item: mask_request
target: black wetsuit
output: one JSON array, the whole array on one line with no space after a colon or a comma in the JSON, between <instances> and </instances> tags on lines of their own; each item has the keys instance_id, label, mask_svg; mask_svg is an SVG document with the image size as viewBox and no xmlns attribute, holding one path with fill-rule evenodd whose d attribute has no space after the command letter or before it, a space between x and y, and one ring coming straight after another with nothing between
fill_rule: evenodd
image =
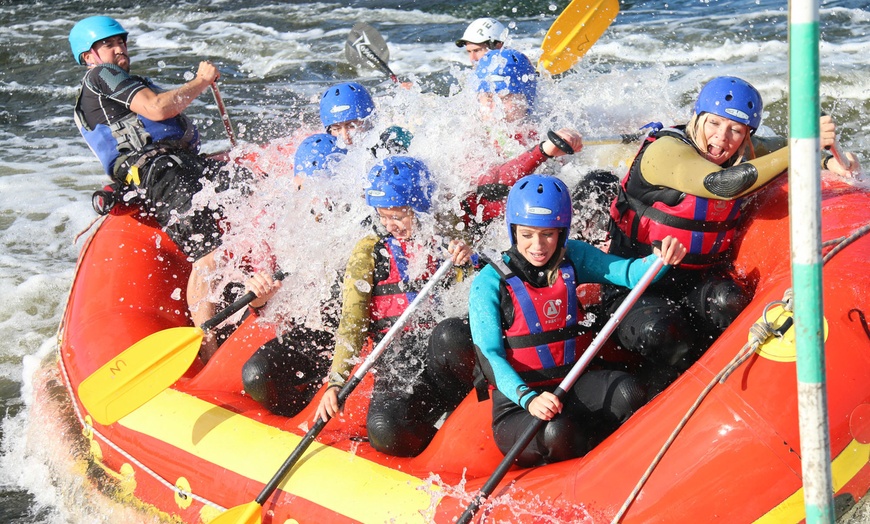
<instances>
[{"instance_id":1,"label":"black wetsuit","mask_svg":"<svg viewBox=\"0 0 870 524\"><path fill-rule=\"evenodd\" d=\"M219 209L192 209L192 197L204 188L201 179L216 180L221 177L217 190L227 189L230 176L223 163L199 155L199 135L194 124L182 115L156 122L135 115L129 107L133 99L142 89L161 90L148 79L130 74L114 64L103 64L89 69L84 78L75 111L77 123L88 144L100 160L106 172L126 195L131 187L138 190L142 207L153 216L174 242L192 259L197 259L220 246Z\"/></svg>"}]
</instances>

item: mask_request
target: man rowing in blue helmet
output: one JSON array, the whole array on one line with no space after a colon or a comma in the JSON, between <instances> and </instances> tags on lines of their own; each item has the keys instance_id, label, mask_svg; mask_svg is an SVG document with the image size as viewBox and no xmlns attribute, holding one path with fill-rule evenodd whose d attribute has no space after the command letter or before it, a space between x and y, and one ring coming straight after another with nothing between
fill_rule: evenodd
<instances>
[{"instance_id":1,"label":"man rowing in blue helmet","mask_svg":"<svg viewBox=\"0 0 870 524\"><path fill-rule=\"evenodd\" d=\"M91 16L76 23L68 36L75 62L88 67L76 102L74 116L76 125L116 187L134 189L140 196L140 205L194 263L187 295L194 321L199 324L213 315L208 307L200 308L196 306L209 290L201 273L213 265L213 252L221 244L221 234L212 209L191 210L193 196L202 189L201 179L217 179L224 164L199 155L200 137L196 126L183 114L184 110L220 77L217 67L209 61L200 62L195 77L180 87L165 91L145 77L131 74L127 43L128 33L117 20L106 16Z\"/></svg>"}]
</instances>

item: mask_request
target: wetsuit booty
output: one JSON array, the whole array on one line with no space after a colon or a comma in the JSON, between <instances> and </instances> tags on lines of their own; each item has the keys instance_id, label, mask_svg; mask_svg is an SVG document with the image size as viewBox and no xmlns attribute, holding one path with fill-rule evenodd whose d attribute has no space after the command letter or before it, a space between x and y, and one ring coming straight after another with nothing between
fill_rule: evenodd
<instances>
[{"instance_id":1,"label":"wetsuit booty","mask_svg":"<svg viewBox=\"0 0 870 524\"><path fill-rule=\"evenodd\" d=\"M713 326L720 332L726 329L750 302L751 296L740 285L729 279L717 279L704 282L689 293L686 299L687 306L705 322Z\"/></svg>"},{"instance_id":2,"label":"wetsuit booty","mask_svg":"<svg viewBox=\"0 0 870 524\"><path fill-rule=\"evenodd\" d=\"M645 296L640 298L633 308L629 311L617 329L617 335L621 344L629 350L639 353L650 360L684 370L692 365L697 336L677 304L665 298L653 296Z\"/></svg>"},{"instance_id":3,"label":"wetsuit booty","mask_svg":"<svg viewBox=\"0 0 870 524\"><path fill-rule=\"evenodd\" d=\"M412 457L421 453L433 438L437 430L432 425L415 421L408 417L406 411L407 407L400 402L387 402L380 406L371 406L367 418L367 429L369 441L373 448L380 452L399 457Z\"/></svg>"},{"instance_id":4,"label":"wetsuit booty","mask_svg":"<svg viewBox=\"0 0 870 524\"><path fill-rule=\"evenodd\" d=\"M292 334L271 340L258 349L244 365L242 369L242 381L245 392L273 413L289 417L298 414L312 399L321 385L321 378L326 372L328 361L315 352L320 345L331 338L321 332L298 329Z\"/></svg>"},{"instance_id":5,"label":"wetsuit booty","mask_svg":"<svg viewBox=\"0 0 870 524\"><path fill-rule=\"evenodd\" d=\"M474 377L475 357L474 348L469 325L467 319L453 317L443 320L435 327L429 340L426 370L427 379L434 387L434 391L444 399L444 410L449 411L454 409L472 389Z\"/></svg>"}]
</instances>

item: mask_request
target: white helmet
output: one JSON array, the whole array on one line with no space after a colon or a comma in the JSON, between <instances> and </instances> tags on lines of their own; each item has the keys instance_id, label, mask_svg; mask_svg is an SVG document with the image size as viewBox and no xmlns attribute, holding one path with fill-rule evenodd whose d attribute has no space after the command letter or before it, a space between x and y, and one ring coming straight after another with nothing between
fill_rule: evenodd
<instances>
[{"instance_id":1,"label":"white helmet","mask_svg":"<svg viewBox=\"0 0 870 524\"><path fill-rule=\"evenodd\" d=\"M481 44L487 42L504 42L508 36L508 31L502 23L492 18L481 18L472 22L465 31L461 39L456 41L457 47L463 47L467 43Z\"/></svg>"}]
</instances>

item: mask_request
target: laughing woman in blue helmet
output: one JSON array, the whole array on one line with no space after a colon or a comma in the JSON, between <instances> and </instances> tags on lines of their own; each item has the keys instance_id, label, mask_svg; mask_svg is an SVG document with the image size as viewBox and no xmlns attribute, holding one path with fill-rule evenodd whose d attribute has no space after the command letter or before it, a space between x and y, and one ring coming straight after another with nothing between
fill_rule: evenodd
<instances>
[{"instance_id":1,"label":"laughing woman in blue helmet","mask_svg":"<svg viewBox=\"0 0 870 524\"><path fill-rule=\"evenodd\" d=\"M743 200L787 170L789 152L783 139L761 139L754 136L761 122L763 106L759 92L745 80L727 76L713 79L701 89L688 124L658 131L646 139L620 186L611 207L610 252L622 256L644 256L650 253L652 243L668 235L679 238L689 249L683 263L645 293L619 326L617 333L621 344L673 373L686 369L737 316L750 300L750 292L728 274L732 257L732 248ZM834 122L826 115L821 121L821 144L823 148L834 143ZM604 294L611 310L617 306L624 292L611 289ZM825 167L836 171L842 168L838 163L825 159Z\"/></svg>"},{"instance_id":2,"label":"laughing woman in blue helmet","mask_svg":"<svg viewBox=\"0 0 870 524\"><path fill-rule=\"evenodd\" d=\"M325 421L339 413L337 394L346 381L365 346L369 343L376 344L411 303L411 297L437 269L439 258L443 249L458 267L469 263L471 249L461 241L451 241L445 249L420 236L419 218L430 213L434 187L428 168L418 159L406 156L389 156L376 164L368 174L370 186L366 191L366 201L373 209L382 227L378 233L367 236L357 243L348 261L343 286L341 314L327 387L315 415ZM432 353L450 354L452 347L439 347L444 337L429 337L432 331L429 319L417 313L416 320L397 337L376 364L375 381L367 418L367 432L371 445L379 451L396 456L414 456L421 452L437 432L434 423L445 413L453 409L470 389L471 362L465 363L469 384L456 383L457 391L448 391L437 377L433 379L427 362L433 361ZM470 347L464 352L456 354L469 355Z\"/></svg>"},{"instance_id":3,"label":"laughing woman in blue helmet","mask_svg":"<svg viewBox=\"0 0 870 524\"><path fill-rule=\"evenodd\" d=\"M607 254L584 242L568 239L572 215L571 197L567 186L557 177L533 174L519 181L511 190L507 202L506 223L512 247L492 259L473 282L469 297L470 327L482 374L492 388L493 434L500 450L505 454L530 425L533 417L549 421L517 459L518 464L525 467L560 461L583 455L626 420L645 400L644 389L637 379L622 371L590 370L583 373L562 402L552 392L595 337L577 300L577 284L593 282L633 287L655 261L653 255L640 259L627 259ZM655 253L668 265L679 264L687 249L673 237L665 237Z\"/></svg>"},{"instance_id":4,"label":"laughing woman in blue helmet","mask_svg":"<svg viewBox=\"0 0 870 524\"><path fill-rule=\"evenodd\" d=\"M503 157L514 157L509 160L485 170L483 174L475 173L477 190L462 203L466 225L475 233L504 214L505 199L511 187L521 178L535 171L549 159L579 152L583 148L582 138L576 130L565 128L559 130L545 140L539 141L537 131L528 124L526 118L533 110L537 92L537 72L529 59L521 52L511 49L496 49L485 54L475 68L478 96L483 119L494 124L496 128L506 127L508 135L494 137L496 148Z\"/></svg>"}]
</instances>

